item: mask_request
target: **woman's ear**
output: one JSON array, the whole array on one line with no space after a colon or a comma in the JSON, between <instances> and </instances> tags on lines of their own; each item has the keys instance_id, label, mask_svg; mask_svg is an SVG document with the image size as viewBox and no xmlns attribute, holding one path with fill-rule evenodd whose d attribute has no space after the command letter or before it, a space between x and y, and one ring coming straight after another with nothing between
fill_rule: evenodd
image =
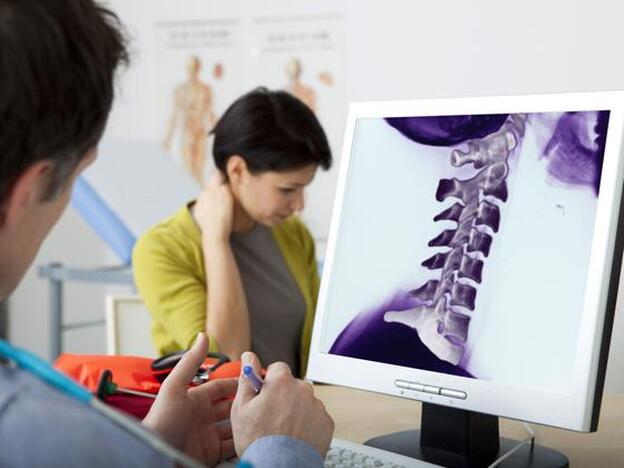
<instances>
[{"instance_id":1,"label":"woman's ear","mask_svg":"<svg viewBox=\"0 0 624 468\"><path fill-rule=\"evenodd\" d=\"M247 165L245 160L239 155L231 155L226 164L226 169L227 179L232 185L237 186L246 180L246 178L249 173Z\"/></svg>"}]
</instances>

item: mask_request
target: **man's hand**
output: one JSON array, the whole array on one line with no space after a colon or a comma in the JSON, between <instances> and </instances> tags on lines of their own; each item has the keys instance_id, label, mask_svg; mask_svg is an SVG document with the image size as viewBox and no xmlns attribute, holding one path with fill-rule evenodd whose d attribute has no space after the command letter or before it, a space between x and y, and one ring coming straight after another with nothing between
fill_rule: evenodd
<instances>
[{"instance_id":1,"label":"man's hand","mask_svg":"<svg viewBox=\"0 0 624 468\"><path fill-rule=\"evenodd\" d=\"M211 244L215 242L227 242L232 230L234 207L234 199L230 187L224 179L224 177L219 171L210 178L210 179L199 196L194 206L193 215L202 233L202 240Z\"/></svg>"},{"instance_id":2,"label":"man's hand","mask_svg":"<svg viewBox=\"0 0 624 468\"><path fill-rule=\"evenodd\" d=\"M227 398L235 394L237 386L237 379L226 379L211 381L190 389L189 384L204 360L208 346L206 337L202 332L194 345L184 356L165 380L151 409L143 422L172 445L182 450L189 455L210 466L235 455L231 426L228 420L233 400Z\"/></svg>"},{"instance_id":3,"label":"man's hand","mask_svg":"<svg viewBox=\"0 0 624 468\"><path fill-rule=\"evenodd\" d=\"M239 380L239 386L232 410L231 417L237 455L241 456L250 444L261 437L271 435L285 435L304 441L316 449L324 459L329 448L334 430L334 422L325 409L324 405L314 397L312 386L308 383L293 377L290 369L285 363L274 363L268 367L263 387L259 393L255 392L249 383L241 376ZM250 364L259 376L262 369L256 354L248 352L242 355L242 365Z\"/></svg>"}]
</instances>

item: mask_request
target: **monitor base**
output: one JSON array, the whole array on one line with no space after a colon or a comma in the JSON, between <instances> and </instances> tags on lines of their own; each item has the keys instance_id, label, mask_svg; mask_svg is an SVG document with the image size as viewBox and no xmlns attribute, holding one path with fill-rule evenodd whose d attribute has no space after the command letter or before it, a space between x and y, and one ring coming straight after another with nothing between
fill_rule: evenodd
<instances>
[{"instance_id":1,"label":"monitor base","mask_svg":"<svg viewBox=\"0 0 624 468\"><path fill-rule=\"evenodd\" d=\"M470 458L453 453L435 449L420 447L420 430L411 430L384 435L373 438L363 444L450 468L478 468L485 467L517 445L518 441L504 438L500 438L500 448L497 454L474 458ZM498 466L504 468L569 468L568 457L557 451L543 446L526 444L508 458L501 462Z\"/></svg>"}]
</instances>

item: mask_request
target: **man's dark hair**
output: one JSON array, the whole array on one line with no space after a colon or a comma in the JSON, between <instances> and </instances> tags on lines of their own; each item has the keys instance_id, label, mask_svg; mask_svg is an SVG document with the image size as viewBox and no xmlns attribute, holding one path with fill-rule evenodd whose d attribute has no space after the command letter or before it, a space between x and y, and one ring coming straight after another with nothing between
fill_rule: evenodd
<instances>
[{"instance_id":1,"label":"man's dark hair","mask_svg":"<svg viewBox=\"0 0 624 468\"><path fill-rule=\"evenodd\" d=\"M89 149L96 145L104 130L113 99L115 70L120 63L127 63L128 56L121 27L116 15L91 0L0 0L0 203L4 200L18 177L34 163L48 159L54 163L44 200L53 199L66 185L67 180Z\"/></svg>"},{"instance_id":2,"label":"man's dark hair","mask_svg":"<svg viewBox=\"0 0 624 468\"><path fill-rule=\"evenodd\" d=\"M233 155L239 155L245 160L250 172L281 171L301 168L313 164L327 169L331 166L332 158L326 136L319 122L310 108L294 96L284 91L273 91L260 87L240 97L229 107L220 119L212 132L214 136L213 153L216 166L225 174L227 161Z\"/></svg>"}]
</instances>

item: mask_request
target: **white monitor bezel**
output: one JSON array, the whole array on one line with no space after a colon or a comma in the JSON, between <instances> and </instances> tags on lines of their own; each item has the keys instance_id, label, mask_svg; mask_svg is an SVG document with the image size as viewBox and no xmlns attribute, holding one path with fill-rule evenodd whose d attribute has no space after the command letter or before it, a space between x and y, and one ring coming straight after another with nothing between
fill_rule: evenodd
<instances>
[{"instance_id":1,"label":"white monitor bezel","mask_svg":"<svg viewBox=\"0 0 624 468\"><path fill-rule=\"evenodd\" d=\"M607 303L610 295L616 294L621 258L613 255L616 242L616 231L623 220L619 218L624 170L622 154L622 140L624 125L624 91L530 95L356 103L350 105L346 128L330 231L313 332L307 377L314 381L340 385L442 405L578 431L595 430L604 377L604 370L613 316L614 297ZM321 352L321 330L324 323L329 280L332 276L335 246L349 174L349 164L357 119L365 118L514 113L556 112L574 110L609 110L610 114L593 238L581 329L594 331L580 336L574 372L574 388L566 395L501 385L495 382L476 380L358 359ZM468 394L464 400L402 389L395 386L396 379L461 390Z\"/></svg>"}]
</instances>

